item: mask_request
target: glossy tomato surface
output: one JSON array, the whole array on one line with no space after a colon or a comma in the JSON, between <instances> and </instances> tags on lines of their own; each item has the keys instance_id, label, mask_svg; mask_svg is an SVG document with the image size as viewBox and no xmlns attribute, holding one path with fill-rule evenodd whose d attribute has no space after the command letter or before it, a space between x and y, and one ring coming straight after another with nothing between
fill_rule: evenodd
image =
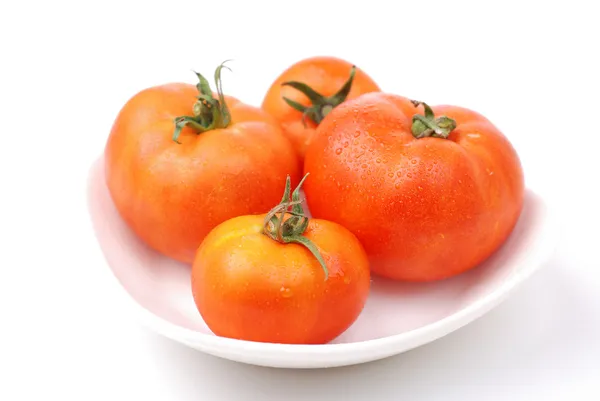
<instances>
[{"instance_id":1,"label":"glossy tomato surface","mask_svg":"<svg viewBox=\"0 0 600 401\"><path fill-rule=\"evenodd\" d=\"M220 223L236 216L255 213L265 213L279 200L284 187L285 177L289 174L294 182L298 182L300 173L294 151L290 143L283 135L277 122L261 109L247 105L232 97L225 98L231 114L231 122L226 128L210 130L199 134L190 127L183 128L177 144L173 139L175 117L191 114L198 92L194 85L175 83L145 89L131 98L120 111L113 126L105 148L106 182L115 205L121 216L138 236L154 249L174 259L188 263L192 262L198 246L211 229Z\"/></svg>"},{"instance_id":2,"label":"glossy tomato surface","mask_svg":"<svg viewBox=\"0 0 600 401\"><path fill-rule=\"evenodd\" d=\"M372 272L392 279L408 281L433 281L453 276L473 268L490 256L505 240L514 227L521 212L524 193L523 171L516 151L504 135L485 117L471 110L455 106L433 106L435 116L446 116L455 120L456 126L447 139L436 137L415 138L411 131L413 116L424 112L423 106L416 107L406 98L388 94L367 94L339 106L321 123L306 154L304 173L311 173L304 186L308 204L313 216L339 223L354 233L364 246L369 256Z\"/></svg>"},{"instance_id":3,"label":"glossy tomato surface","mask_svg":"<svg viewBox=\"0 0 600 401\"><path fill-rule=\"evenodd\" d=\"M320 344L329 342L341 334L357 319L365 304L370 286L370 274L367 257L363 248L354 235L338 224L312 218L304 234L317 248L327 265L328 277L314 255L305 247L299 244L283 244L272 239L262 233L264 216L255 215L234 218L216 227L206 238L199 249L192 268L192 286L195 303L205 322L216 335L251 341L296 344Z\"/></svg>"}]
</instances>

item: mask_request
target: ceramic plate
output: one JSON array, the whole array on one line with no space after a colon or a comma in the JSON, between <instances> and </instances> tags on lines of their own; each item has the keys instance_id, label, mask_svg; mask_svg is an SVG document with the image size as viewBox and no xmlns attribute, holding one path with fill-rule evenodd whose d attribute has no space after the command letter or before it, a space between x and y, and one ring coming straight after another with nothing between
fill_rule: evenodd
<instances>
[{"instance_id":1,"label":"ceramic plate","mask_svg":"<svg viewBox=\"0 0 600 401\"><path fill-rule=\"evenodd\" d=\"M534 273L550 257L554 247L555 226L547 205L542 198L529 188L526 193L524 208L518 224L507 241L493 256L480 266L460 276L440 282L425 284L401 284L374 277L370 294L364 310L355 323L337 339L327 345L292 345L249 342L219 337L211 333L195 308L190 289L190 268L160 255L146 246L128 228L120 218L110 198L104 179L103 159L99 158L91 167L88 180L88 208L97 239L108 265L124 292L126 302L142 323L163 336L209 354L239 362L272 367L301 368L321 368L363 363L395 355L435 340L475 320L503 301L515 288Z\"/></svg>"}]
</instances>

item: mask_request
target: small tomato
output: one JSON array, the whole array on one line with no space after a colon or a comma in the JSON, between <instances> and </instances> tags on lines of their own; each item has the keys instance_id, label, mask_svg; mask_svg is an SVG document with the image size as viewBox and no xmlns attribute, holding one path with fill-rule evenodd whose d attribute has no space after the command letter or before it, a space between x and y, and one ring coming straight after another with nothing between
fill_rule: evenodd
<instances>
[{"instance_id":1,"label":"small tomato","mask_svg":"<svg viewBox=\"0 0 600 401\"><path fill-rule=\"evenodd\" d=\"M505 136L486 118L471 110L455 106L429 107L394 94L367 94L338 106L319 127L307 152L304 168L312 173L305 185L307 203L313 216L339 223L354 233L366 249L373 273L393 279L409 281L431 281L450 277L471 269L486 259L503 244L517 222L522 208L524 193L524 179L519 157Z\"/></svg>"},{"instance_id":2,"label":"small tomato","mask_svg":"<svg viewBox=\"0 0 600 401\"><path fill-rule=\"evenodd\" d=\"M133 96L122 108L115 121L105 148L105 165L106 183L117 210L125 221L140 238L157 251L182 262L191 263L197 248L210 230L220 223L233 217L253 213L265 213L278 200L284 187L283 181L288 174L298 183L301 174L293 148L285 137L276 121L261 109L247 105L234 98L222 95L220 79L221 65L215 73L218 95L214 95L207 80L197 73L200 83L196 86L180 83L167 84L146 89Z\"/></svg>"},{"instance_id":3,"label":"small tomato","mask_svg":"<svg viewBox=\"0 0 600 401\"><path fill-rule=\"evenodd\" d=\"M261 107L279 121L284 133L292 142L302 162L307 147L310 142L316 128L329 112L343 102L365 93L379 91L379 87L366 73L344 60L332 57L313 57L299 61L288 68L272 83L265 96Z\"/></svg>"},{"instance_id":4,"label":"small tomato","mask_svg":"<svg viewBox=\"0 0 600 401\"><path fill-rule=\"evenodd\" d=\"M290 198L290 181L288 177L283 200L266 215L250 215L233 218L217 226L204 240L198 250L192 269L192 291L195 303L206 324L216 335L250 341L295 344L314 344L327 343L341 334L357 319L365 304L370 286L370 273L366 254L356 237L342 226L325 220L309 219L305 216L299 198L300 183Z\"/></svg>"}]
</instances>

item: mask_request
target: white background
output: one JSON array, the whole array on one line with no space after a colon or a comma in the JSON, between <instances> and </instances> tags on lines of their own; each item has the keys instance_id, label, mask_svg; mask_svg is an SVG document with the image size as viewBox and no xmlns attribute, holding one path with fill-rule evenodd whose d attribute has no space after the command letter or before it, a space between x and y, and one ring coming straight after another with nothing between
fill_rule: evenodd
<instances>
[{"instance_id":1,"label":"white background","mask_svg":"<svg viewBox=\"0 0 600 401\"><path fill-rule=\"evenodd\" d=\"M185 3L170 0L161 4L125 2L3 2L0 6L0 189L0 400L147 400L367 400L600 400L600 264L598 252L600 218L599 169L600 138L598 56L600 33L594 2L423 2L227 1L196 0ZM88 166L100 155L115 114L129 97L146 86L172 81L194 82L192 68L210 75L219 62L230 58L233 72L224 72L224 91L258 106L269 84L284 68L304 57L322 54L340 56L357 64L377 80L384 90L435 103L451 103L473 108L488 116L506 133L522 157L528 185L540 192L562 213L562 237L554 259L501 306L474 323L434 343L384 361L354 367L315 371L275 370L242 365L206 356L142 330L125 311L94 239L86 212L85 189Z\"/></svg>"}]
</instances>

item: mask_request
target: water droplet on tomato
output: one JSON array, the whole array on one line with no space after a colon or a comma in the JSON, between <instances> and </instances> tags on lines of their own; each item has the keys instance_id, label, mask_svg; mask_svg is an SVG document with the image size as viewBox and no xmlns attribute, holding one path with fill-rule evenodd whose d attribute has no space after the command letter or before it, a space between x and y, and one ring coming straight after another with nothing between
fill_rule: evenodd
<instances>
[{"instance_id":1,"label":"water droplet on tomato","mask_svg":"<svg viewBox=\"0 0 600 401\"><path fill-rule=\"evenodd\" d=\"M411 162L413 165L417 163L417 160L413 159L412 161L411 159Z\"/></svg>"},{"instance_id":2,"label":"water droplet on tomato","mask_svg":"<svg viewBox=\"0 0 600 401\"><path fill-rule=\"evenodd\" d=\"M407 173L406 175L408 178L412 178L412 174L411 173Z\"/></svg>"},{"instance_id":3,"label":"water droplet on tomato","mask_svg":"<svg viewBox=\"0 0 600 401\"><path fill-rule=\"evenodd\" d=\"M342 153L343 149L341 148L337 148L335 152L338 156L339 155Z\"/></svg>"},{"instance_id":4,"label":"water droplet on tomato","mask_svg":"<svg viewBox=\"0 0 600 401\"><path fill-rule=\"evenodd\" d=\"M290 298L293 294L291 289L282 286L280 289L281 296L284 298Z\"/></svg>"},{"instance_id":5,"label":"water droplet on tomato","mask_svg":"<svg viewBox=\"0 0 600 401\"><path fill-rule=\"evenodd\" d=\"M398 183L395 184L395 189L399 189L400 188L400 184Z\"/></svg>"},{"instance_id":6,"label":"water droplet on tomato","mask_svg":"<svg viewBox=\"0 0 600 401\"><path fill-rule=\"evenodd\" d=\"M343 280L344 284L348 285L349 284L351 283L351 278L349 276L345 276Z\"/></svg>"},{"instance_id":7,"label":"water droplet on tomato","mask_svg":"<svg viewBox=\"0 0 600 401\"><path fill-rule=\"evenodd\" d=\"M376 161L376 163L381 163L381 159L379 158L377 158Z\"/></svg>"},{"instance_id":8,"label":"water droplet on tomato","mask_svg":"<svg viewBox=\"0 0 600 401\"><path fill-rule=\"evenodd\" d=\"M347 141L345 141L343 145L344 147L348 147L349 146L349 142Z\"/></svg>"},{"instance_id":9,"label":"water droplet on tomato","mask_svg":"<svg viewBox=\"0 0 600 401\"><path fill-rule=\"evenodd\" d=\"M361 135L361 133L358 129L356 132L355 130L354 137L357 138Z\"/></svg>"},{"instance_id":10,"label":"water droplet on tomato","mask_svg":"<svg viewBox=\"0 0 600 401\"><path fill-rule=\"evenodd\" d=\"M399 171L395 174L399 177L403 176L402 175L402 172L400 171Z\"/></svg>"},{"instance_id":11,"label":"water droplet on tomato","mask_svg":"<svg viewBox=\"0 0 600 401\"><path fill-rule=\"evenodd\" d=\"M361 167L363 168L367 168L368 167L367 164L362 164Z\"/></svg>"},{"instance_id":12,"label":"water droplet on tomato","mask_svg":"<svg viewBox=\"0 0 600 401\"><path fill-rule=\"evenodd\" d=\"M388 175L391 179L392 178L394 177L394 173L393 172L389 172Z\"/></svg>"}]
</instances>

